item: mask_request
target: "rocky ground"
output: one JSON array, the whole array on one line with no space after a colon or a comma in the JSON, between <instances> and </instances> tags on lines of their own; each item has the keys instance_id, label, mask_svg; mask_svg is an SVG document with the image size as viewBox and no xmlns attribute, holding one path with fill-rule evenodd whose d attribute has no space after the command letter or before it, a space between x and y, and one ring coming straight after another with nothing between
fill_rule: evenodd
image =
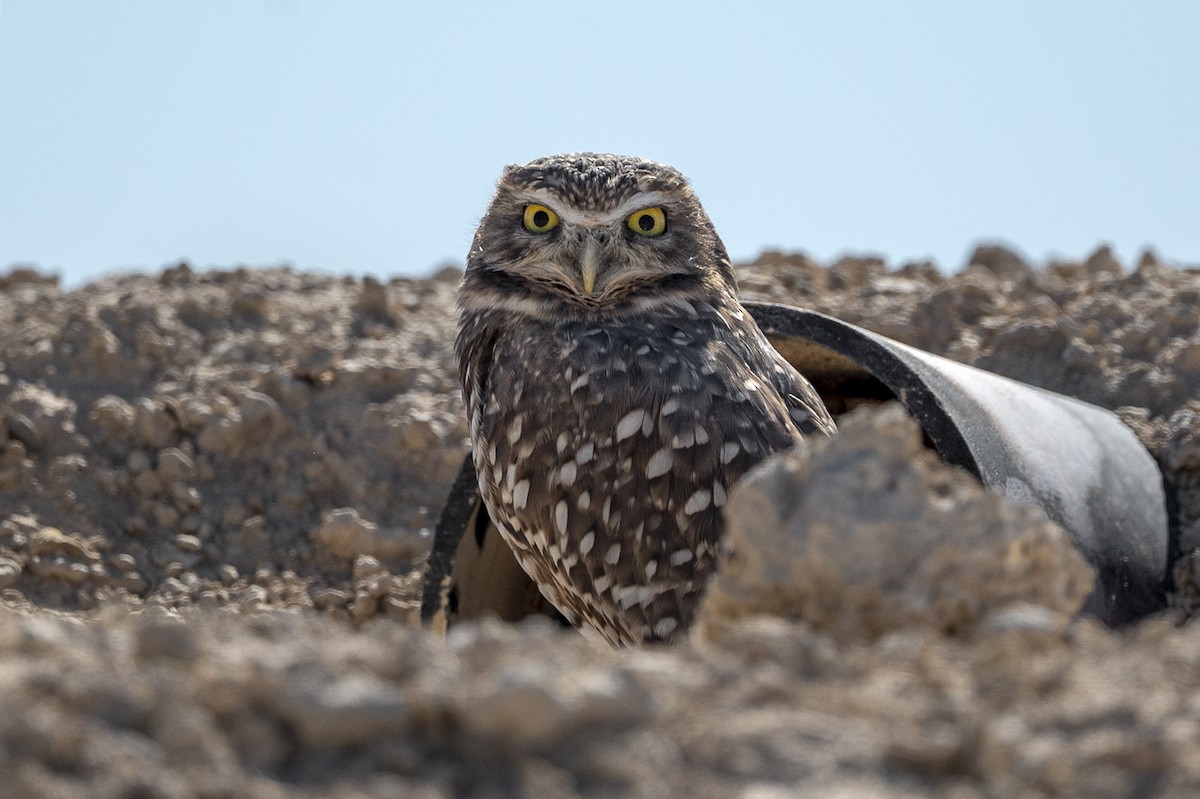
<instances>
[{"instance_id":1,"label":"rocky ground","mask_svg":"<svg viewBox=\"0 0 1200 799\"><path fill-rule=\"evenodd\" d=\"M1104 248L1083 260L1030 267L1004 248L981 248L957 274L857 257L822 266L802 256L768 253L738 269L744 295L807 306L932 351L1119 411L1179 490L1181 539L1172 612L1117 632L1074 617L1091 577L1056 526L983 490L921 449L912 424L892 407L848 417L830 443L790 454L730 497L731 531L743 553L781 545L759 512L785 474L836 494L861 482L863 457L899 491L905 522L873 527L850 510L811 509L846 545L796 544L788 580L749 556L718 577L692 639L674 647L612 652L547 623L459 625L442 641L416 627L421 569L440 502L466 448L451 348L457 270L383 283L267 269L197 273L184 264L154 276L111 277L71 292L28 269L0 275L0 605L0 795L60 797L571 796L1193 796L1200 793L1200 628L1186 621L1200 598L1200 271L1158 264L1152 254L1124 267Z\"/></svg>"}]
</instances>

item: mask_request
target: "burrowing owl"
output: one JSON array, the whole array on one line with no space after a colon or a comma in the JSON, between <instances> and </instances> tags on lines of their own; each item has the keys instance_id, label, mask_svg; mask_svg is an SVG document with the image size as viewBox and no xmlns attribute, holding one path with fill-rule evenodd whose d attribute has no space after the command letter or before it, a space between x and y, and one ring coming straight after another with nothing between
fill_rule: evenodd
<instances>
[{"instance_id":1,"label":"burrowing owl","mask_svg":"<svg viewBox=\"0 0 1200 799\"><path fill-rule=\"evenodd\" d=\"M637 158L590 154L552 156L506 169L473 241L458 301L461 314L456 344L475 464L484 504L525 571L572 624L619 644L671 639L689 626L700 594L717 563L723 508L731 485L768 454L789 447L805 434L832 432L833 422L810 384L776 353L737 298L735 278L725 248L683 175L669 166Z\"/></svg>"}]
</instances>

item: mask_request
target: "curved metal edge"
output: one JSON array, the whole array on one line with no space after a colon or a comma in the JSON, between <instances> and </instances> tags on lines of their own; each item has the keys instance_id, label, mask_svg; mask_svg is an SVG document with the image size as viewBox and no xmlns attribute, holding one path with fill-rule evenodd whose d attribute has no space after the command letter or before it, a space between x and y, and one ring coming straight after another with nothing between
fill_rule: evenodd
<instances>
[{"instance_id":1,"label":"curved metal edge","mask_svg":"<svg viewBox=\"0 0 1200 799\"><path fill-rule=\"evenodd\" d=\"M923 427L943 460L967 468L991 490L1039 508L1070 533L1074 544L1098 571L1097 586L1084 611L1114 625L1134 620L1165 608L1170 556L1169 501L1160 469L1132 432L1108 410L913 348L845 322L814 312L776 304L745 303L769 337L792 337L821 344L862 367L891 390ZM805 364L794 364L804 374Z\"/></svg>"},{"instance_id":2,"label":"curved metal edge","mask_svg":"<svg viewBox=\"0 0 1200 799\"><path fill-rule=\"evenodd\" d=\"M472 455L468 452L451 486L449 493L440 513L433 539L423 583L420 619L423 625L445 632L448 621L445 616L448 611L449 595L455 554L472 516L480 500L477 477Z\"/></svg>"},{"instance_id":3,"label":"curved metal edge","mask_svg":"<svg viewBox=\"0 0 1200 799\"><path fill-rule=\"evenodd\" d=\"M977 478L982 479L974 454L958 427L954 424L941 399L918 373L897 358L894 352L875 338L863 334L868 332L853 325L819 313L779 304L747 301L743 303L767 336L788 336L814 342L847 357L891 390L917 420L944 461L962 467ZM794 364L804 374L801 365Z\"/></svg>"}]
</instances>

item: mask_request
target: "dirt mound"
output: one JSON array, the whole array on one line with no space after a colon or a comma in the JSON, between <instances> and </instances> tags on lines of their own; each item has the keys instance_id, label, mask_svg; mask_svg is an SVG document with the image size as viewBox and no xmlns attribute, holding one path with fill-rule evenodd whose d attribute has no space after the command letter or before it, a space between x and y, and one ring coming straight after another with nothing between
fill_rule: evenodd
<instances>
[{"instance_id":1,"label":"dirt mound","mask_svg":"<svg viewBox=\"0 0 1200 799\"><path fill-rule=\"evenodd\" d=\"M214 272L199 276L183 265L157 277L116 278L67 294L38 281L10 285L0 299L0 362L0 489L6 505L0 519L0 577L10 602L25 599L39 606L83 610L111 601L169 606L318 607L363 620L382 610L403 620L413 611L412 571L422 562L438 507L465 449L465 432L448 345L453 333L452 305L458 274L384 284L295 274L285 270Z\"/></svg>"},{"instance_id":2,"label":"dirt mound","mask_svg":"<svg viewBox=\"0 0 1200 799\"><path fill-rule=\"evenodd\" d=\"M614 653L545 625L467 625L442 642L414 628L420 572L439 504L467 445L452 355L456 269L423 280L361 281L272 269L198 273L182 264L157 276L114 277L71 292L26 269L0 277L0 661L4 670L0 794L32 796L670 796L786 796L803 786L832 795L1192 795L1200 789L1200 729L1194 721L1196 631L1155 620L1123 632L1053 621L1034 604L1008 604L949 636L921 622L892 625L873 637L836 634L815 624L755 615L677 648ZM891 269L876 259L845 258L826 268L802 256L769 253L738 270L745 296L811 307L925 349L1114 409L1135 429L1177 490L1181 537L1176 605L1188 612L1200 599L1200 390L1200 271L1163 266L1149 256L1127 271L1103 248L1083 261L1032 267L1004 248L988 247L952 276L920 263ZM1034 521L1009 519L1015 537L1040 529Z\"/></svg>"}]
</instances>

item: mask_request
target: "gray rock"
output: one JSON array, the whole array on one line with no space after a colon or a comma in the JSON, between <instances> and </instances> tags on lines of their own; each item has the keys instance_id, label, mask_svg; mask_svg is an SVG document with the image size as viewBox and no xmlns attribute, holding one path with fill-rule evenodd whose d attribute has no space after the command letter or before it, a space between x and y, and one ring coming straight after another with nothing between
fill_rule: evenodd
<instances>
[{"instance_id":1,"label":"gray rock","mask_svg":"<svg viewBox=\"0 0 1200 799\"><path fill-rule=\"evenodd\" d=\"M363 519L355 508L339 508L326 513L319 527L310 534L313 543L336 557L351 560L363 555L387 561L424 557L431 544L431 536L428 530L413 531L400 528L383 528L373 522Z\"/></svg>"},{"instance_id":2,"label":"gray rock","mask_svg":"<svg viewBox=\"0 0 1200 799\"><path fill-rule=\"evenodd\" d=\"M1094 573L1071 544L1065 532L1036 511L988 493L974 478L941 462L934 453L923 448L918 426L898 404L875 410L864 409L843 418L840 432L830 440L803 446L770 459L735 488L727 507L727 540L732 552L706 593L697 630L702 637L715 635L714 629L763 612L800 620L844 638L870 640L890 631L915 626L959 633L973 629L989 612L1019 602L1043 606L1065 618L1076 613L1092 586Z\"/></svg>"},{"instance_id":3,"label":"gray rock","mask_svg":"<svg viewBox=\"0 0 1200 799\"><path fill-rule=\"evenodd\" d=\"M968 258L967 265L976 265L984 267L999 277L1016 277L1029 271L1029 267L1021 256L1013 249L1003 244L994 243L978 245Z\"/></svg>"},{"instance_id":4,"label":"gray rock","mask_svg":"<svg viewBox=\"0 0 1200 799\"><path fill-rule=\"evenodd\" d=\"M470 733L489 739L503 749L540 749L560 743L573 736L591 735L644 721L653 714L654 703L650 694L630 675L620 668L598 666L588 671L562 670L553 662L529 660L504 664L463 697L460 709L462 723Z\"/></svg>"},{"instance_id":5,"label":"gray rock","mask_svg":"<svg viewBox=\"0 0 1200 799\"><path fill-rule=\"evenodd\" d=\"M60 395L42 386L22 382L7 398L0 407L0 418L7 417L8 436L21 442L31 451L44 450L47 454L58 455L81 448L82 438L76 434L75 423L76 403L68 397Z\"/></svg>"},{"instance_id":6,"label":"gray rock","mask_svg":"<svg viewBox=\"0 0 1200 799\"><path fill-rule=\"evenodd\" d=\"M192 459L179 449L174 447L169 447L159 452L157 468L159 476L166 482L187 481L192 479L195 475L195 465Z\"/></svg>"},{"instance_id":7,"label":"gray rock","mask_svg":"<svg viewBox=\"0 0 1200 799\"><path fill-rule=\"evenodd\" d=\"M318 672L298 675L278 702L277 710L294 728L305 746L315 749L334 749L363 743L375 738L403 733L411 724L409 703L399 691L375 678L364 675L331 676Z\"/></svg>"},{"instance_id":8,"label":"gray rock","mask_svg":"<svg viewBox=\"0 0 1200 799\"><path fill-rule=\"evenodd\" d=\"M159 401L142 397L134 405L135 416L133 426L133 438L137 444L151 450L163 449L173 442L178 427L176 417Z\"/></svg>"}]
</instances>

